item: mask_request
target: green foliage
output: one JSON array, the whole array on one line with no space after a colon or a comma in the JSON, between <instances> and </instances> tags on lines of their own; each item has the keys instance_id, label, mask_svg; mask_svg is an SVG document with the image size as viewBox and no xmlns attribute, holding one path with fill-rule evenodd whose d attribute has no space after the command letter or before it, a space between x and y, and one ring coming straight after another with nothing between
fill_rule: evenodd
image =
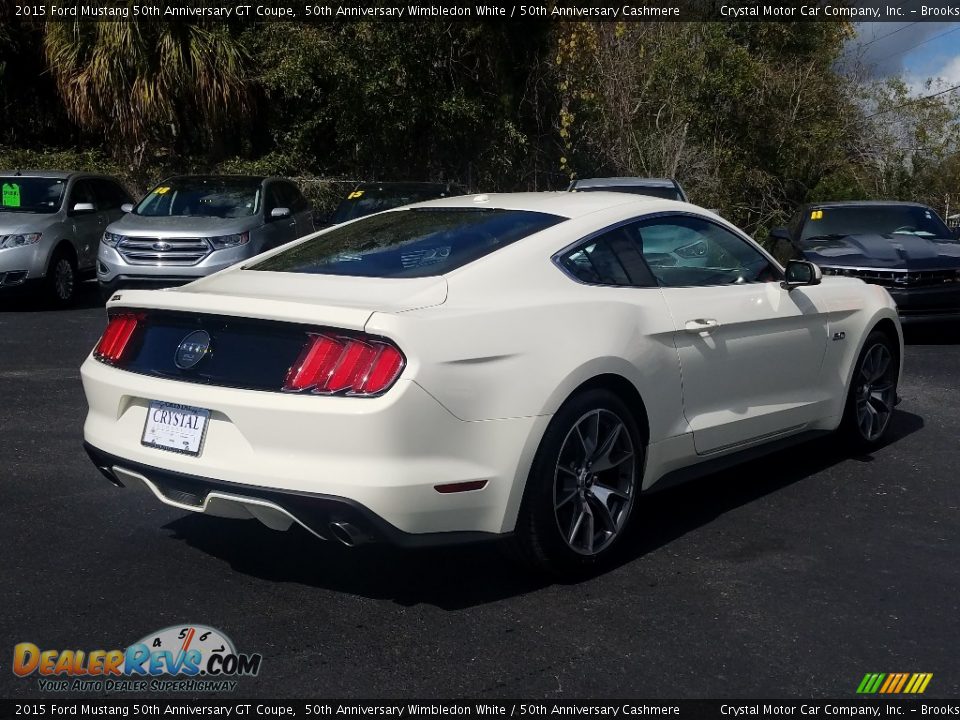
<instances>
[{"instance_id":1,"label":"green foliage","mask_svg":"<svg viewBox=\"0 0 960 720\"><path fill-rule=\"evenodd\" d=\"M167 175L188 171L286 175L297 178L318 208L329 209L358 180L452 180L476 190L559 189L577 175L677 176L697 203L715 209L762 237L804 201L895 197L958 206L960 92L920 101L901 80L872 85L838 71L837 61L852 28L836 23L575 23L385 22L222 24L159 21L148 23L38 23L0 29L0 117L3 166L91 168L117 174L137 193Z\"/></svg>"}]
</instances>

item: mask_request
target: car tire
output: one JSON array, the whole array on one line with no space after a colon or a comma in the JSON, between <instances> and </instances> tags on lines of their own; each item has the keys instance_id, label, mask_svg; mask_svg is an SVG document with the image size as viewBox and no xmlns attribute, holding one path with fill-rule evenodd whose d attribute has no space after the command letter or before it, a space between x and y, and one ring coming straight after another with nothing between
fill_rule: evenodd
<instances>
[{"instance_id":1,"label":"car tire","mask_svg":"<svg viewBox=\"0 0 960 720\"><path fill-rule=\"evenodd\" d=\"M842 438L857 450L866 451L876 448L882 443L889 429L897 397L897 387L900 363L898 345L885 333L875 330L868 335L854 367L840 429Z\"/></svg>"},{"instance_id":2,"label":"car tire","mask_svg":"<svg viewBox=\"0 0 960 720\"><path fill-rule=\"evenodd\" d=\"M562 579L577 579L604 565L627 532L640 490L645 451L637 423L629 409L618 396L606 389L591 389L575 395L562 406L550 422L533 461L510 547L514 555L537 570Z\"/></svg>"},{"instance_id":3,"label":"car tire","mask_svg":"<svg viewBox=\"0 0 960 720\"><path fill-rule=\"evenodd\" d=\"M68 251L61 247L55 251L49 264L45 280L47 300L55 307L68 307L75 301L78 283L77 268L76 262Z\"/></svg>"}]
</instances>

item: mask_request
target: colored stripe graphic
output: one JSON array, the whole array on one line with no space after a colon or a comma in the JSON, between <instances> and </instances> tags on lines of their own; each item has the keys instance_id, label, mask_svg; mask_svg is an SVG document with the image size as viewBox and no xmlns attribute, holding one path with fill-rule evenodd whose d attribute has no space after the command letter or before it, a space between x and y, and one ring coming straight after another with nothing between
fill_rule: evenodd
<instances>
[{"instance_id":1,"label":"colored stripe graphic","mask_svg":"<svg viewBox=\"0 0 960 720\"><path fill-rule=\"evenodd\" d=\"M856 694L921 694L925 691L933 676L933 673L866 673L856 689Z\"/></svg>"}]
</instances>

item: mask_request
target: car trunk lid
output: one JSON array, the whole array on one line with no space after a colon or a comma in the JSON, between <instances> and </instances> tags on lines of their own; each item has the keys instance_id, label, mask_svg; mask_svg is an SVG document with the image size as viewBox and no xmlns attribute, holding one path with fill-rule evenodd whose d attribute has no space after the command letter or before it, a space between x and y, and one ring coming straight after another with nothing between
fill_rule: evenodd
<instances>
[{"instance_id":1,"label":"car trunk lid","mask_svg":"<svg viewBox=\"0 0 960 720\"><path fill-rule=\"evenodd\" d=\"M395 313L439 305L446 301L448 285L443 277L408 278L400 279L232 270L209 277L170 291L119 291L110 305L276 320L306 324L317 324L361 331L374 312Z\"/></svg>"}]
</instances>

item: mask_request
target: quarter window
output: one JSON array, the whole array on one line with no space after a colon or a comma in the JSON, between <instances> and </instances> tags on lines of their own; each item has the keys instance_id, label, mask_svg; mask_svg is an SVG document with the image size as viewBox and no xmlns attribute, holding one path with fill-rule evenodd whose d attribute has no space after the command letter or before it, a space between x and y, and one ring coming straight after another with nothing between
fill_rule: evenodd
<instances>
[{"instance_id":1,"label":"quarter window","mask_svg":"<svg viewBox=\"0 0 960 720\"><path fill-rule=\"evenodd\" d=\"M620 227L592 238L560 258L559 262L570 274L582 282L589 284L644 287L655 286L656 282L647 268L627 227Z\"/></svg>"}]
</instances>

